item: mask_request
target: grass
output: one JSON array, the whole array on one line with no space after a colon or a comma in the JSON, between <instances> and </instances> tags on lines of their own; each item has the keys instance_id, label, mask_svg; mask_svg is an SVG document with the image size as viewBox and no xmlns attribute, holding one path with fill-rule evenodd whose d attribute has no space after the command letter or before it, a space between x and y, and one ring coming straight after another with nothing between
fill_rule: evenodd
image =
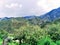
<instances>
[{"instance_id":1,"label":"grass","mask_svg":"<svg viewBox=\"0 0 60 45\"><path fill-rule=\"evenodd\" d=\"M3 40L0 38L0 45L2 45Z\"/></svg>"},{"instance_id":2,"label":"grass","mask_svg":"<svg viewBox=\"0 0 60 45\"><path fill-rule=\"evenodd\" d=\"M60 39L58 42L57 40L55 44L49 37L46 37L38 41L38 45L44 45L47 40L50 44L51 45L60 45ZM12 41L8 44L11 45L19 45L19 43ZM0 38L0 45L2 45L3 39ZM27 44L21 44L24 45L29 45Z\"/></svg>"},{"instance_id":3,"label":"grass","mask_svg":"<svg viewBox=\"0 0 60 45\"><path fill-rule=\"evenodd\" d=\"M39 41L38 44L39 45L44 45L46 43L44 42L51 43L48 45L55 45L57 44L53 42L50 38L46 37L45 37Z\"/></svg>"}]
</instances>

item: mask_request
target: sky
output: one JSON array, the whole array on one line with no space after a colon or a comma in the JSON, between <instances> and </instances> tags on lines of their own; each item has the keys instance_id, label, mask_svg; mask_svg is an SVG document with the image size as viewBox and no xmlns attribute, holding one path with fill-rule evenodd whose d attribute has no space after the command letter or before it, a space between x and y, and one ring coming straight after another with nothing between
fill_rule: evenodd
<instances>
[{"instance_id":1,"label":"sky","mask_svg":"<svg viewBox=\"0 0 60 45\"><path fill-rule=\"evenodd\" d=\"M42 15L56 8L60 7L60 0L0 0L0 17L16 17L29 16L35 15L38 16Z\"/></svg>"}]
</instances>

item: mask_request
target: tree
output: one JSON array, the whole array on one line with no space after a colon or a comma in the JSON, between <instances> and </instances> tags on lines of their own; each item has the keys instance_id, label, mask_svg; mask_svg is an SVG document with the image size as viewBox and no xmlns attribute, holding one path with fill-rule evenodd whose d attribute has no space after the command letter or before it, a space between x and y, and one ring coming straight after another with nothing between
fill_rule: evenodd
<instances>
[{"instance_id":1,"label":"tree","mask_svg":"<svg viewBox=\"0 0 60 45\"><path fill-rule=\"evenodd\" d=\"M28 25L30 26L23 26L19 29L15 29L15 34L14 32L15 37L18 37L15 39L18 39L20 43L20 45L21 45L22 42L20 41L23 41L23 43L27 43L32 45L34 45L32 44L37 45L37 41L41 39L45 34L45 31L43 30L38 26L37 25L35 26L31 25L33 26Z\"/></svg>"},{"instance_id":2,"label":"tree","mask_svg":"<svg viewBox=\"0 0 60 45\"><path fill-rule=\"evenodd\" d=\"M58 40L60 40L60 35L59 31L57 27L52 27L48 32L48 33L53 41L56 42Z\"/></svg>"}]
</instances>

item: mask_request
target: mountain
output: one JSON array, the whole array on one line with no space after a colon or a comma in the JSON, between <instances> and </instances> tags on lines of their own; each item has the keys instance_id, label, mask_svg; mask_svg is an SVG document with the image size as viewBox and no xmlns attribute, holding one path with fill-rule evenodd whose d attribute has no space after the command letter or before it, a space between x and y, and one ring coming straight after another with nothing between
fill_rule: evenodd
<instances>
[{"instance_id":1,"label":"mountain","mask_svg":"<svg viewBox=\"0 0 60 45\"><path fill-rule=\"evenodd\" d=\"M60 18L60 6L59 8L51 10L51 11L43 15L39 16L34 16L36 15L30 16L21 17L19 18L30 19L39 18L40 19L49 21L53 21L59 18ZM12 18L15 18L13 17L9 17L11 18L5 17L4 18L0 18L0 20L8 20Z\"/></svg>"},{"instance_id":2,"label":"mountain","mask_svg":"<svg viewBox=\"0 0 60 45\"><path fill-rule=\"evenodd\" d=\"M60 7L55 9L54 9L43 15L39 16L26 16L23 18L28 19L32 19L37 17L43 20L49 21L53 21L60 18Z\"/></svg>"},{"instance_id":3,"label":"mountain","mask_svg":"<svg viewBox=\"0 0 60 45\"><path fill-rule=\"evenodd\" d=\"M51 11L41 16L40 17L40 18L45 20L46 19L50 21L52 21L56 19L60 18L60 6L59 8L51 10Z\"/></svg>"},{"instance_id":4,"label":"mountain","mask_svg":"<svg viewBox=\"0 0 60 45\"><path fill-rule=\"evenodd\" d=\"M6 30L11 33L11 31L12 33L14 29L18 29L22 26L33 25L37 25L41 27L41 28L45 26L46 24L50 24L50 21L53 21L60 18L60 8L56 8L58 9L54 9L47 13L43 15L39 16L33 16L35 15L31 16L19 17L8 17L0 18L0 30ZM60 21L58 20L56 21L54 22L56 22Z\"/></svg>"}]
</instances>

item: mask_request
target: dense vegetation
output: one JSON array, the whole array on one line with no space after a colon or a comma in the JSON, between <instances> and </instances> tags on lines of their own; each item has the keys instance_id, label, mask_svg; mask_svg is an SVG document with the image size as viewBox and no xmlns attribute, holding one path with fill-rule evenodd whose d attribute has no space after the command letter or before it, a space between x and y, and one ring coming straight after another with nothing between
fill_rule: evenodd
<instances>
[{"instance_id":1,"label":"dense vegetation","mask_svg":"<svg viewBox=\"0 0 60 45\"><path fill-rule=\"evenodd\" d=\"M2 43L5 37L8 37L12 39L7 43L10 45L60 45L60 19L57 19L51 22L52 21L47 21L47 19L45 19L43 20L37 17L30 18L26 19L28 18L19 17L13 18L13 17L8 19L4 19L0 20L0 45L2 45ZM16 42L16 40L19 40L19 42Z\"/></svg>"}]
</instances>

